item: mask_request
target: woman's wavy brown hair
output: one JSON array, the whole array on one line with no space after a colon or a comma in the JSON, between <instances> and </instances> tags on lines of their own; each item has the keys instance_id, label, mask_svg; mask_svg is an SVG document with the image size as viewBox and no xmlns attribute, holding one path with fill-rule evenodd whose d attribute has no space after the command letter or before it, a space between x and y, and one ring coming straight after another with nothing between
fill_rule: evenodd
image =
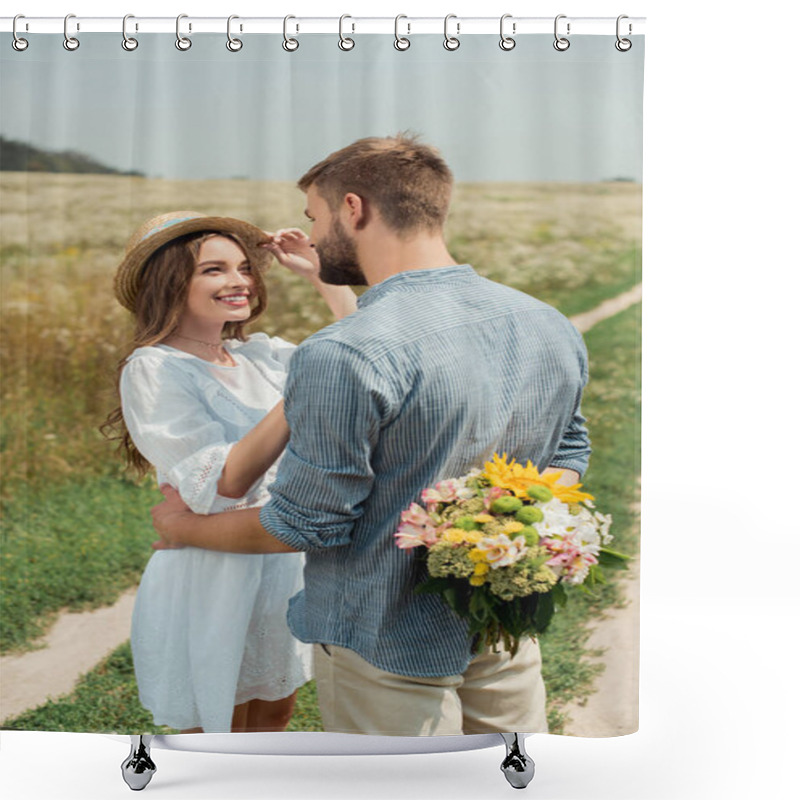
<instances>
[{"instance_id":1,"label":"woman's wavy brown hair","mask_svg":"<svg viewBox=\"0 0 800 800\"><path fill-rule=\"evenodd\" d=\"M176 332L187 301L190 283L196 267L199 250L204 241L215 236L222 236L231 240L246 254L248 249L236 234L211 231L201 231L179 237L162 246L150 256L143 270L134 314L135 324L133 339L125 355L118 363L116 385L118 404L109 414L100 429L104 436L110 440L119 442L118 451L124 455L127 466L132 468L141 476L146 474L151 466L134 444L125 424L119 392L121 373L131 353L137 348L151 346L163 341ZM252 264L253 292L256 302L247 320L224 323L222 339L246 340L245 326L263 313L267 305L267 292L262 273L257 264Z\"/></svg>"}]
</instances>

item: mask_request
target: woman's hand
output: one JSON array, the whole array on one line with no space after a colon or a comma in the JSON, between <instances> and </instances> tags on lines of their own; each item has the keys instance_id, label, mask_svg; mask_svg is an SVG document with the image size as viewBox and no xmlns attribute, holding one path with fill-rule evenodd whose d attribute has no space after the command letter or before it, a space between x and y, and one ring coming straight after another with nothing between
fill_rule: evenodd
<instances>
[{"instance_id":1,"label":"woman's hand","mask_svg":"<svg viewBox=\"0 0 800 800\"><path fill-rule=\"evenodd\" d=\"M321 281L319 275L320 265L318 257L309 237L299 228L281 229L273 235L272 241L261 245L269 250L276 258L279 263L296 274L310 281L323 298L337 319L341 319L357 309L356 296L350 287L329 285Z\"/></svg>"},{"instance_id":2,"label":"woman's hand","mask_svg":"<svg viewBox=\"0 0 800 800\"><path fill-rule=\"evenodd\" d=\"M270 251L281 265L298 275L308 280L318 280L320 267L317 255L309 237L301 230L296 228L278 230L274 235L272 241L261 245Z\"/></svg>"}]
</instances>

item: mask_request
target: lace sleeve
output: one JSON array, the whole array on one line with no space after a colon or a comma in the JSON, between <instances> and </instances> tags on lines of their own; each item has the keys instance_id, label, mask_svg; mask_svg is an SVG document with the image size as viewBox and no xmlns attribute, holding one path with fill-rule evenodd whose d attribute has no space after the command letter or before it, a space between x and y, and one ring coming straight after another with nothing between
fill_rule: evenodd
<instances>
[{"instance_id":1,"label":"lace sleeve","mask_svg":"<svg viewBox=\"0 0 800 800\"><path fill-rule=\"evenodd\" d=\"M213 418L201 401L198 389L183 371L157 357L140 356L130 360L122 372L120 390L124 418L133 442L146 459L157 468L161 478L175 487L183 499L195 513L208 514L217 498L217 484L232 445L226 441L223 426Z\"/></svg>"}]
</instances>

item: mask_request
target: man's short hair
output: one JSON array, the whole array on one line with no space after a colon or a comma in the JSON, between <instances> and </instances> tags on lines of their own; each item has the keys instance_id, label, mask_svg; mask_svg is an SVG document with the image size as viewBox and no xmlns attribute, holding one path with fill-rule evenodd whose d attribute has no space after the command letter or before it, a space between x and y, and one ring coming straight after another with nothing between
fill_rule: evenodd
<instances>
[{"instance_id":1,"label":"man's short hair","mask_svg":"<svg viewBox=\"0 0 800 800\"><path fill-rule=\"evenodd\" d=\"M313 185L332 210L336 210L347 193L355 193L375 206L384 222L392 229L401 234L421 229L440 230L443 226L448 212L453 182L452 172L436 149L419 142L415 136L401 134L391 137L373 137L361 139L332 154L311 168L298 182L298 187L305 192Z\"/></svg>"}]
</instances>

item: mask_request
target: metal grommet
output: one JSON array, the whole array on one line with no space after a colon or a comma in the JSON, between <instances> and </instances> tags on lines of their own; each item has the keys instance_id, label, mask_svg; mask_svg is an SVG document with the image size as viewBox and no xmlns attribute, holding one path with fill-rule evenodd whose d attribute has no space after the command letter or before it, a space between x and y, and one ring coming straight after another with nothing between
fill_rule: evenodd
<instances>
[{"instance_id":1,"label":"metal grommet","mask_svg":"<svg viewBox=\"0 0 800 800\"><path fill-rule=\"evenodd\" d=\"M444 24L444 38L443 47L449 51L456 51L460 46L460 41L457 37L460 32L460 23L457 23L456 28L456 36L450 36L448 30L449 21L458 17L454 14L449 14L445 17Z\"/></svg>"},{"instance_id":2,"label":"metal grommet","mask_svg":"<svg viewBox=\"0 0 800 800\"><path fill-rule=\"evenodd\" d=\"M68 20L77 16L74 14L66 14L64 21L64 39L63 46L66 50L71 51L77 50L80 45L79 40L75 37L70 36L68 32ZM75 29L79 31L79 24Z\"/></svg>"},{"instance_id":3,"label":"metal grommet","mask_svg":"<svg viewBox=\"0 0 800 800\"><path fill-rule=\"evenodd\" d=\"M297 39L288 37L288 21L297 18L292 15L288 15L284 18L283 31L283 36L284 40L282 44L283 49L288 52L293 52L299 48L299 42ZM296 31L299 31L299 25L296 26Z\"/></svg>"},{"instance_id":4,"label":"metal grommet","mask_svg":"<svg viewBox=\"0 0 800 800\"><path fill-rule=\"evenodd\" d=\"M175 47L181 51L187 51L192 45L192 41L187 37L182 36L180 29L180 23L182 19L188 18L188 14L179 14L176 19L176 38ZM191 23L188 28L191 32Z\"/></svg>"},{"instance_id":5,"label":"metal grommet","mask_svg":"<svg viewBox=\"0 0 800 800\"><path fill-rule=\"evenodd\" d=\"M554 33L555 39L553 47L560 52L566 51L570 46L570 41L565 37L560 36L558 30L559 20L568 18L565 14L560 14L555 17L554 28ZM571 26L569 22L567 24L567 36L569 35Z\"/></svg>"},{"instance_id":6,"label":"metal grommet","mask_svg":"<svg viewBox=\"0 0 800 800\"><path fill-rule=\"evenodd\" d=\"M127 36L127 21L134 18L133 14L128 14L123 17L122 26L122 34L123 38L121 44L122 48L127 51L130 52L134 51L138 46L138 39ZM138 31L138 24L137 26L136 25Z\"/></svg>"},{"instance_id":7,"label":"metal grommet","mask_svg":"<svg viewBox=\"0 0 800 800\"><path fill-rule=\"evenodd\" d=\"M20 14L13 17L12 30L13 37L12 46L16 51L21 52L27 49L29 42L25 39L19 36L17 32L17 21L26 17Z\"/></svg>"},{"instance_id":8,"label":"metal grommet","mask_svg":"<svg viewBox=\"0 0 800 800\"><path fill-rule=\"evenodd\" d=\"M227 38L226 47L231 52L237 52L241 50L243 46L242 40L232 36L231 29L231 21L240 18L236 15L232 15L228 17L227 26Z\"/></svg>"},{"instance_id":9,"label":"metal grommet","mask_svg":"<svg viewBox=\"0 0 800 800\"><path fill-rule=\"evenodd\" d=\"M499 46L502 50L507 51L513 50L516 45L515 39L510 36L507 36L504 31L504 24L506 19L512 18L512 14L504 14L500 20L500 39ZM516 34L516 24L512 22L512 33Z\"/></svg>"},{"instance_id":10,"label":"metal grommet","mask_svg":"<svg viewBox=\"0 0 800 800\"><path fill-rule=\"evenodd\" d=\"M340 17L339 22L339 40L338 45L341 50L346 51L352 50L355 46L355 42L352 38L343 36L343 24L345 19L352 19L351 15L345 14ZM356 31L354 23L352 25L352 32Z\"/></svg>"},{"instance_id":11,"label":"metal grommet","mask_svg":"<svg viewBox=\"0 0 800 800\"><path fill-rule=\"evenodd\" d=\"M622 19L629 19L628 15L621 15L617 18L616 25L616 37L615 48L621 52L628 52L632 47L632 43L630 39L622 38L620 34L620 24ZM628 35L632 34L632 26L629 22L628 27Z\"/></svg>"},{"instance_id":12,"label":"metal grommet","mask_svg":"<svg viewBox=\"0 0 800 800\"><path fill-rule=\"evenodd\" d=\"M399 21L402 19L407 19L407 15L398 15L395 19L395 36L394 47L399 51L404 51L409 49L411 45L410 39L404 37L400 37L399 32ZM407 34L410 35L410 23L406 23L408 29Z\"/></svg>"}]
</instances>

